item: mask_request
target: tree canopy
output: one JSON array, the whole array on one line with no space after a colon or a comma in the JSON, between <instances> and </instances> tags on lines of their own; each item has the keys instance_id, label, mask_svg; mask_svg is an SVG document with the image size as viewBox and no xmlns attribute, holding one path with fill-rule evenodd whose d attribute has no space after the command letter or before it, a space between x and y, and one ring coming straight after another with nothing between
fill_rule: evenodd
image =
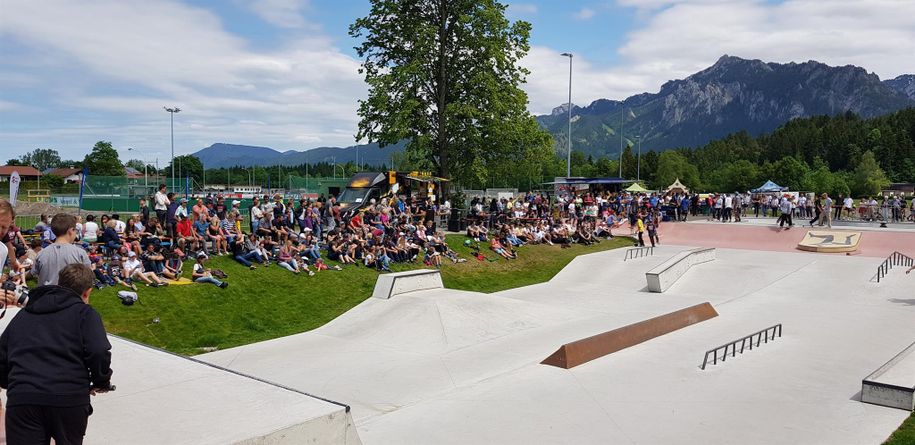
<instances>
[{"instance_id":1,"label":"tree canopy","mask_svg":"<svg viewBox=\"0 0 915 445\"><path fill-rule=\"evenodd\" d=\"M361 119L356 138L377 142L382 146L408 140L408 157L466 185L485 184L491 175L520 171L521 175L540 175L553 156L552 139L537 123L527 109L527 96L520 86L529 72L517 64L529 49L530 24L523 21L511 23L505 18L506 6L495 0L371 0L371 10L367 16L356 20L350 27L350 35L362 41L355 49L362 60L361 71L369 88L368 99L360 100L358 112Z\"/></svg>"},{"instance_id":2,"label":"tree canopy","mask_svg":"<svg viewBox=\"0 0 915 445\"><path fill-rule=\"evenodd\" d=\"M41 171L51 168L60 167L62 164L61 158L57 150L49 149L43 149L39 148L27 153L21 157L22 165L30 165Z\"/></svg>"},{"instance_id":3,"label":"tree canopy","mask_svg":"<svg viewBox=\"0 0 915 445\"><path fill-rule=\"evenodd\" d=\"M117 152L109 141L98 141L94 146L89 154L85 158L83 162L84 166L88 167L90 175L111 176L125 176L125 170L123 165L122 165Z\"/></svg>"}]
</instances>

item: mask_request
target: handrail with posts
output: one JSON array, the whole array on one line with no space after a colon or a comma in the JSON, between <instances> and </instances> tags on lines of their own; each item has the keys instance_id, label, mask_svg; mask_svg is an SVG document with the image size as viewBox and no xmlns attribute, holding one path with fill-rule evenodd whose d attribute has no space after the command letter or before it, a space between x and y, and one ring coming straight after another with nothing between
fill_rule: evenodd
<instances>
[{"instance_id":1,"label":"handrail with posts","mask_svg":"<svg viewBox=\"0 0 915 445\"><path fill-rule=\"evenodd\" d=\"M646 256L652 256L653 254L654 246L643 246L641 247L636 247L627 249L624 260L625 262L629 259L634 259Z\"/></svg>"},{"instance_id":2,"label":"handrail with posts","mask_svg":"<svg viewBox=\"0 0 915 445\"><path fill-rule=\"evenodd\" d=\"M725 361L730 350L732 358L738 353L736 344L740 343L740 348L739 353L743 353L745 349L752 350L754 346L759 347L761 343L768 343L768 341L782 336L782 324L780 323L733 341L713 349L706 351L701 368L703 371L709 363L710 353L711 355L711 364L716 365L719 360L719 351L723 352L719 361Z\"/></svg>"},{"instance_id":3,"label":"handrail with posts","mask_svg":"<svg viewBox=\"0 0 915 445\"><path fill-rule=\"evenodd\" d=\"M908 256L897 251L895 251L889 255L885 261L877 268L876 281L879 283L881 279L887 275L889 271L895 266L899 266L912 267L915 263L915 259Z\"/></svg>"}]
</instances>

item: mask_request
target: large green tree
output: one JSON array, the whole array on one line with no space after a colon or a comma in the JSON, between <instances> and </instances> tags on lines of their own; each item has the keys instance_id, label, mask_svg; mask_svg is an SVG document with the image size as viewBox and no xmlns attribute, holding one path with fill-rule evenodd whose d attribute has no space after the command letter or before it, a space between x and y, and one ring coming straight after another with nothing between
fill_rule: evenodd
<instances>
[{"instance_id":1,"label":"large green tree","mask_svg":"<svg viewBox=\"0 0 915 445\"><path fill-rule=\"evenodd\" d=\"M700 189L701 183L698 170L695 165L691 164L683 155L675 151L665 151L660 154L658 158L658 163L652 184L653 188L662 189L673 183L677 179L689 188L695 190Z\"/></svg>"},{"instance_id":2,"label":"large green tree","mask_svg":"<svg viewBox=\"0 0 915 445\"><path fill-rule=\"evenodd\" d=\"M861 197L874 196L879 194L883 188L890 184L885 172L881 169L876 160L874 154L870 151L865 151L854 171L854 181L852 187L852 191L856 196Z\"/></svg>"},{"instance_id":3,"label":"large green tree","mask_svg":"<svg viewBox=\"0 0 915 445\"><path fill-rule=\"evenodd\" d=\"M33 166L40 171L43 171L49 168L60 167L61 165L61 159L59 154L56 150L50 149L43 149L39 148L22 156L21 160L24 164Z\"/></svg>"},{"instance_id":4,"label":"large green tree","mask_svg":"<svg viewBox=\"0 0 915 445\"><path fill-rule=\"evenodd\" d=\"M202 162L196 157L192 155L182 155L174 157L175 169L175 174L177 178L190 177L197 182L202 183L204 170ZM172 172L171 163L167 166L166 165L164 172L166 176L170 177Z\"/></svg>"},{"instance_id":5,"label":"large green tree","mask_svg":"<svg viewBox=\"0 0 915 445\"><path fill-rule=\"evenodd\" d=\"M105 176L125 176L125 171L124 166L122 165L117 152L109 141L98 141L83 161L83 165L89 168L90 175Z\"/></svg>"},{"instance_id":6,"label":"large green tree","mask_svg":"<svg viewBox=\"0 0 915 445\"><path fill-rule=\"evenodd\" d=\"M530 24L523 21L511 23L505 18L505 5L496 0L371 0L370 12L350 26L350 35L361 42L355 49L362 60L361 71L369 88L368 98L359 102L360 123L357 138L377 142L382 146L408 140L407 150L417 158L425 159L440 174L467 184L486 183L493 171L505 171L506 165L524 158L526 177L538 170L542 172L551 161L552 138L542 130L527 110L527 96L519 87L529 72L517 64L529 49Z\"/></svg>"}]
</instances>

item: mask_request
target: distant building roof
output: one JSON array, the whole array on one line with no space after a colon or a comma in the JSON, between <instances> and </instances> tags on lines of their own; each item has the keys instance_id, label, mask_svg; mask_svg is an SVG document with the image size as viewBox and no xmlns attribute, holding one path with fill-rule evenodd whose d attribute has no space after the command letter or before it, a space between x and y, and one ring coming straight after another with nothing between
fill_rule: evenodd
<instances>
[{"instance_id":1,"label":"distant building roof","mask_svg":"<svg viewBox=\"0 0 915 445\"><path fill-rule=\"evenodd\" d=\"M41 172L35 168L30 166L0 166L0 176L11 176L14 171L18 171L21 176L35 176L33 177L41 176Z\"/></svg>"},{"instance_id":2,"label":"distant building roof","mask_svg":"<svg viewBox=\"0 0 915 445\"><path fill-rule=\"evenodd\" d=\"M143 172L141 172L133 167L125 166L125 171L127 175L143 175Z\"/></svg>"},{"instance_id":3,"label":"distant building roof","mask_svg":"<svg viewBox=\"0 0 915 445\"><path fill-rule=\"evenodd\" d=\"M46 172L43 174L57 176L65 178L75 174L81 173L81 169L73 168L56 168Z\"/></svg>"},{"instance_id":4,"label":"distant building roof","mask_svg":"<svg viewBox=\"0 0 915 445\"><path fill-rule=\"evenodd\" d=\"M560 177L555 179L555 181L542 183L546 185L563 184L627 184L637 182L634 180L629 180L616 177L591 178L573 177L564 178Z\"/></svg>"}]
</instances>

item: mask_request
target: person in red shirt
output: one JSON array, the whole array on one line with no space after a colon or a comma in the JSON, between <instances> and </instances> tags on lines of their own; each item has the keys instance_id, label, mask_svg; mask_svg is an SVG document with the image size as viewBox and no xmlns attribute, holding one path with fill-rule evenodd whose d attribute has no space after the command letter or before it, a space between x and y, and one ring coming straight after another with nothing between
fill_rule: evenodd
<instances>
[{"instance_id":1,"label":"person in red shirt","mask_svg":"<svg viewBox=\"0 0 915 445\"><path fill-rule=\"evenodd\" d=\"M183 215L181 215L176 227L178 242L178 247L184 250L185 246L189 245L192 251L198 251L200 238L194 229L191 220Z\"/></svg>"}]
</instances>

